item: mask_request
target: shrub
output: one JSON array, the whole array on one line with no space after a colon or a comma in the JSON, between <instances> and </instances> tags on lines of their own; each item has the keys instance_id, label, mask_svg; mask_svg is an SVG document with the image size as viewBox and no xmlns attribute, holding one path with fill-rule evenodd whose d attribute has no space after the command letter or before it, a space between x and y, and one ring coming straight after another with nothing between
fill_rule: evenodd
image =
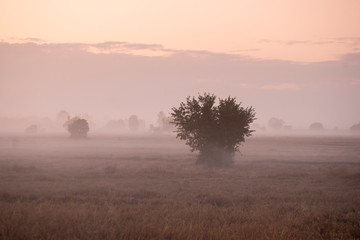
<instances>
[{"instance_id":1,"label":"shrub","mask_svg":"<svg viewBox=\"0 0 360 240\"><path fill-rule=\"evenodd\" d=\"M225 99L219 99L219 104L215 107L216 95L206 93L203 95L199 95L198 99L188 97L185 104L182 102L178 108L172 108L172 112L173 122L177 129L177 139L186 140L186 144L190 146L192 152L197 150L200 152L197 163L206 164L213 166L228 166L233 164L233 158L234 154L238 149L241 143L245 141L245 137L251 136L250 124L255 120L255 111L253 107L246 108L240 107L241 103L237 104L235 98L229 97Z\"/></svg>"},{"instance_id":2,"label":"shrub","mask_svg":"<svg viewBox=\"0 0 360 240\"><path fill-rule=\"evenodd\" d=\"M71 135L72 138L86 138L89 131L89 126L87 120L78 118L79 117L76 117L71 119L64 125L68 128L67 129Z\"/></svg>"}]
</instances>

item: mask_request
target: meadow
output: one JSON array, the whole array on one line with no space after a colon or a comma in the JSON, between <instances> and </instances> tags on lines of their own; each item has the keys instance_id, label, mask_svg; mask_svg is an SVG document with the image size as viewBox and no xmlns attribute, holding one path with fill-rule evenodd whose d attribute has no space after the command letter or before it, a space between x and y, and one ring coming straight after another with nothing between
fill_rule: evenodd
<instances>
[{"instance_id":1,"label":"meadow","mask_svg":"<svg viewBox=\"0 0 360 240\"><path fill-rule=\"evenodd\" d=\"M64 136L0 136L0 239L208 239L360 239L360 137L350 136L255 136L247 139L235 157L235 166L228 168L215 168L196 165L196 153L191 153L186 145L171 135L114 136L94 135L85 140L74 140Z\"/></svg>"}]
</instances>

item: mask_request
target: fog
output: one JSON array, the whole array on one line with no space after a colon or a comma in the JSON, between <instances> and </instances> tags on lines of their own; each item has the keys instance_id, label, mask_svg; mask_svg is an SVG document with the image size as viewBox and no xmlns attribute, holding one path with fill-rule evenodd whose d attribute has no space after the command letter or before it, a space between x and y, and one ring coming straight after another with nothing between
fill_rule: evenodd
<instances>
[{"instance_id":1,"label":"fog","mask_svg":"<svg viewBox=\"0 0 360 240\"><path fill-rule=\"evenodd\" d=\"M114 120L126 119L135 114L145 122L145 130L152 124L156 124L157 114L162 111L169 115L172 107L176 107L189 96L196 96L200 93L209 92L221 97L234 96L246 106L253 106L257 113L257 123L259 127L268 129L268 121L273 118L282 119L287 130L308 129L313 122L322 122L324 129L332 129L348 130L353 124L360 122L360 66L359 54L355 53L341 56L336 61L306 63L300 62L255 59L235 54L225 54L210 52L167 49L159 45L134 44L119 42L110 42L98 44L68 43L63 44L15 43L1 42L0 47L0 103L1 131L22 131L31 124L44 125L43 129L50 129L59 111L64 109L72 116L85 115L90 116L94 124L90 131L95 132L104 128L109 121Z\"/></svg>"},{"instance_id":2,"label":"fog","mask_svg":"<svg viewBox=\"0 0 360 240\"><path fill-rule=\"evenodd\" d=\"M183 236L187 239L207 239L203 236L212 236L216 239L238 239L239 235L247 239L265 239L270 236L282 236L286 239L306 239L314 236L318 239L344 235L352 237L358 233L359 208L360 142L358 137L280 137L266 136L248 138L235 157L235 165L229 168L216 169L195 164L197 153L189 151L184 143L169 135L145 136L93 136L83 140L71 139L66 135L54 136L0 136L0 211L3 234L11 239L74 239L76 235L88 239L128 239L133 237L139 239L165 239L168 235Z\"/></svg>"}]
</instances>

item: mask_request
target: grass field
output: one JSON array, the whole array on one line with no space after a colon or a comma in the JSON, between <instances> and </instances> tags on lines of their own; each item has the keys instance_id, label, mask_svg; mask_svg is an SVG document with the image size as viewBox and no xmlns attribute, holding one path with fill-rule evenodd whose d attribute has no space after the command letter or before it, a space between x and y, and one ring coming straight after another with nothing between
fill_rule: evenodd
<instances>
[{"instance_id":1,"label":"grass field","mask_svg":"<svg viewBox=\"0 0 360 240\"><path fill-rule=\"evenodd\" d=\"M360 137L304 137L250 137L236 156L234 167L218 169L195 165L196 153L191 153L185 145L171 136L156 137L152 136L123 137L93 136L84 141L72 140L62 136L25 137L19 138L5 136L0 138L0 239L348 239L360 239Z\"/></svg>"}]
</instances>

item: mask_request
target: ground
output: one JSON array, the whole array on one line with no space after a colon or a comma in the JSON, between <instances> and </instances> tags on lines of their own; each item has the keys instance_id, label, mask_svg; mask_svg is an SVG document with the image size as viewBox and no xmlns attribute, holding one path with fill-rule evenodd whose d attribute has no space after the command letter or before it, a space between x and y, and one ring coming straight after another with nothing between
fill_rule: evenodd
<instances>
[{"instance_id":1,"label":"ground","mask_svg":"<svg viewBox=\"0 0 360 240\"><path fill-rule=\"evenodd\" d=\"M70 139L64 136L15 137L7 136L0 137L0 239L360 239L360 138L352 136L294 136L290 137L260 136L248 138L241 148L241 154L236 154L234 167L219 169L196 165L196 153L191 153L187 147L173 136L147 136L91 136L86 140Z\"/></svg>"}]
</instances>

